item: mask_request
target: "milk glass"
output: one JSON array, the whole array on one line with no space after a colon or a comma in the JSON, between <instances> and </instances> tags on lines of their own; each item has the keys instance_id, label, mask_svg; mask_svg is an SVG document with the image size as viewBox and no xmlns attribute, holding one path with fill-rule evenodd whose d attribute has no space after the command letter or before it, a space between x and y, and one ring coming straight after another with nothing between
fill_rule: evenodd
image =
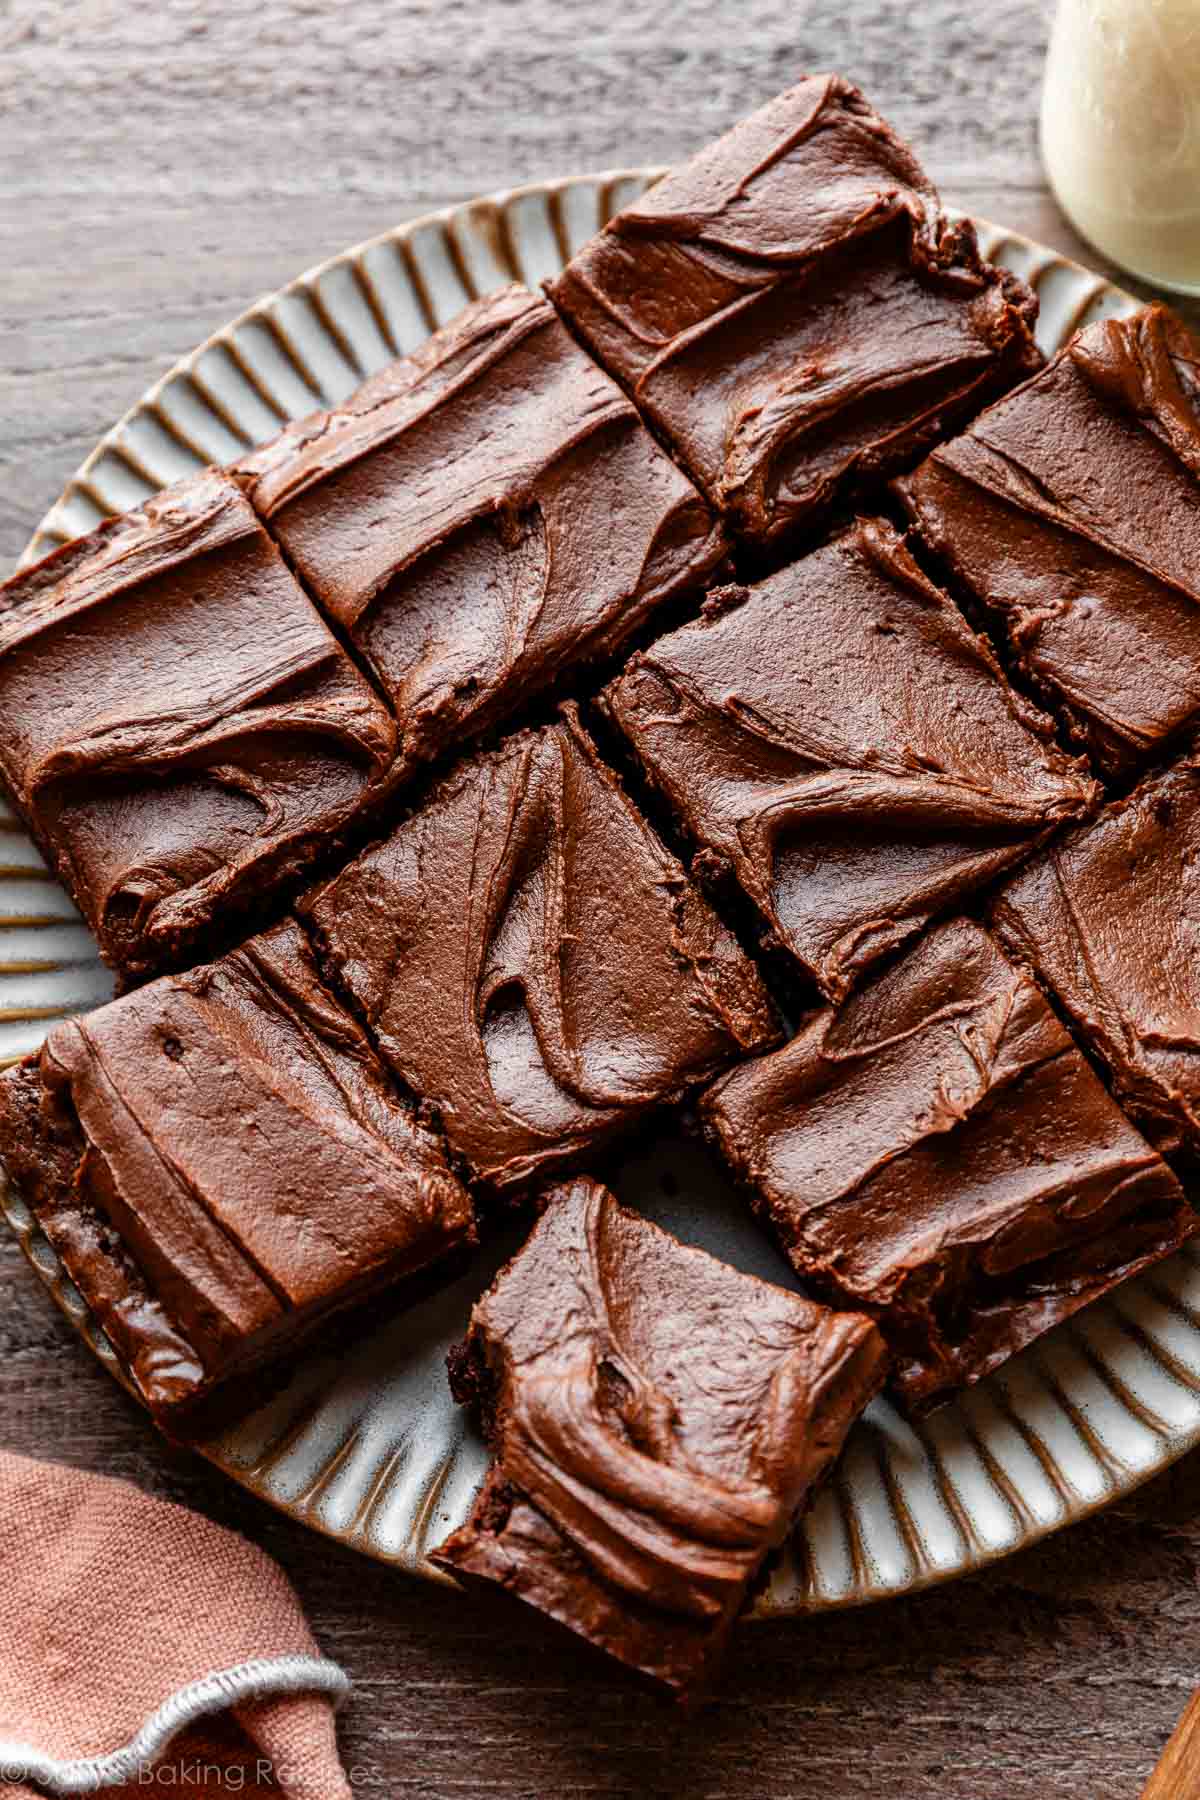
<instances>
[{"instance_id":1,"label":"milk glass","mask_svg":"<svg viewBox=\"0 0 1200 1800\"><path fill-rule=\"evenodd\" d=\"M1200 294L1200 0L1059 0L1053 23L1045 74L1041 121L1042 150L1047 172L1060 204L1079 232L1107 257L1147 281L1187 294Z\"/></svg>"}]
</instances>

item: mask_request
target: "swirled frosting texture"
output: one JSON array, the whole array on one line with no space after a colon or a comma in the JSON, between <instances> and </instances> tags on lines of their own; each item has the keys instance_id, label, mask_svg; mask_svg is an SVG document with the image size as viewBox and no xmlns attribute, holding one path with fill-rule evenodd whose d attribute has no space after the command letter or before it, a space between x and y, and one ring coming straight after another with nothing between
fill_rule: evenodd
<instances>
[{"instance_id":1,"label":"swirled frosting texture","mask_svg":"<svg viewBox=\"0 0 1200 1800\"><path fill-rule=\"evenodd\" d=\"M84 1018L56 1026L39 1053L0 1079L0 1153L123 1359L141 1395L161 1419L184 1414L216 1387L286 1349L329 1312L370 1290L423 1269L473 1238L472 1206L434 1138L400 1101L361 1028L321 985L306 937L288 921L214 964L149 984Z\"/></svg>"},{"instance_id":2,"label":"swirled frosting texture","mask_svg":"<svg viewBox=\"0 0 1200 1800\"><path fill-rule=\"evenodd\" d=\"M374 377L344 407L293 426L240 466L249 495L322 606L348 633L394 703L406 762L430 755L516 709L574 665L610 652L665 599L703 579L725 552L721 531L692 483L658 447L621 391L574 343L544 299L512 286L478 301L413 355Z\"/></svg>"},{"instance_id":3,"label":"swirled frosting texture","mask_svg":"<svg viewBox=\"0 0 1200 1800\"><path fill-rule=\"evenodd\" d=\"M98 938L106 961L135 977L176 959L214 924L277 884L384 791L393 759L396 733L389 715L294 580L234 481L212 470L65 547L0 588L0 766L22 811Z\"/></svg>"},{"instance_id":4,"label":"swirled frosting texture","mask_svg":"<svg viewBox=\"0 0 1200 1800\"><path fill-rule=\"evenodd\" d=\"M442 780L425 803L382 843L301 904L320 936L330 967L363 1013L388 1061L411 1090L439 1107L448 1139L483 1180L500 1188L520 1183L581 1153L654 1105L670 1102L740 1053L770 1042L777 1033L770 1003L750 962L599 761L572 708L559 725L516 737L498 751L476 757Z\"/></svg>"},{"instance_id":5,"label":"swirled frosting texture","mask_svg":"<svg viewBox=\"0 0 1200 1800\"><path fill-rule=\"evenodd\" d=\"M580 337L619 380L737 531L759 545L820 517L846 490L900 466L1040 361L1030 332L1037 302L1021 282L981 261L969 226L949 226L915 157L854 87L836 75L815 75L777 97L654 186L579 252L547 290Z\"/></svg>"},{"instance_id":6,"label":"swirled frosting texture","mask_svg":"<svg viewBox=\"0 0 1200 1800\"><path fill-rule=\"evenodd\" d=\"M934 929L908 956L879 975L840 1010L817 1014L784 1049L733 1072L701 1097L704 1124L774 1230L797 1271L821 1290L876 1314L900 1359L896 1385L918 1410L979 1377L1064 1317L1180 1244L1198 1224L1174 1175L1118 1109L1027 973L1008 961L984 929L959 919Z\"/></svg>"},{"instance_id":7,"label":"swirled frosting texture","mask_svg":"<svg viewBox=\"0 0 1200 1800\"><path fill-rule=\"evenodd\" d=\"M997 895L993 916L1002 936L1060 999L1084 1039L1106 1065L1117 1096L1153 1142L1165 1151L1200 1152L1200 765L1194 750L1185 760L1106 809L1092 825L1058 839Z\"/></svg>"},{"instance_id":8,"label":"swirled frosting texture","mask_svg":"<svg viewBox=\"0 0 1200 1800\"><path fill-rule=\"evenodd\" d=\"M881 1384L886 1358L882 1340L868 1318L826 1309L728 1266L624 1209L596 1181L580 1179L553 1192L530 1239L474 1308L465 1354L455 1359L458 1397L481 1402L495 1463L469 1522L433 1554L450 1571L496 1583L621 1659L683 1693L705 1683L764 1554L781 1540L804 1499L836 1456L851 1425Z\"/></svg>"},{"instance_id":9,"label":"swirled frosting texture","mask_svg":"<svg viewBox=\"0 0 1200 1800\"><path fill-rule=\"evenodd\" d=\"M1200 536L1200 365L1195 344L1169 310L1152 306L1127 319L1100 321L1073 338L1038 377L982 414L962 436L939 448L899 489L921 534L1006 633L1016 665L1049 701L1103 770L1120 775L1200 716L1200 581L1194 547Z\"/></svg>"},{"instance_id":10,"label":"swirled frosting texture","mask_svg":"<svg viewBox=\"0 0 1200 1800\"><path fill-rule=\"evenodd\" d=\"M646 772L719 870L730 870L781 939L833 1000L841 999L868 964L1017 859L1060 824L1084 813L1097 795L1093 782L1050 741L1051 726L1010 690L990 651L920 571L890 525L860 521L848 534L752 588L717 591L700 620L664 637L634 659L605 695L607 711L631 742Z\"/></svg>"}]
</instances>

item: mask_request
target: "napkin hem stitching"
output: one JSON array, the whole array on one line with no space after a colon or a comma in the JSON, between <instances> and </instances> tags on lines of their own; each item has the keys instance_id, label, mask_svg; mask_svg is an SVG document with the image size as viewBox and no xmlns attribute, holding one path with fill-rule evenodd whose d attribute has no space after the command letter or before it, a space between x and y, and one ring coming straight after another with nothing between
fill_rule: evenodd
<instances>
[{"instance_id":1,"label":"napkin hem stitching","mask_svg":"<svg viewBox=\"0 0 1200 1800\"><path fill-rule=\"evenodd\" d=\"M96 1757L67 1760L54 1759L35 1747L0 1738L0 1779L33 1782L57 1797L93 1793L131 1780L153 1763L178 1732L206 1715L265 1698L306 1693L326 1694L338 1705L350 1691L350 1680L339 1666L323 1658L291 1654L275 1658L251 1660L211 1674L186 1685L163 1702L128 1743L114 1751Z\"/></svg>"}]
</instances>

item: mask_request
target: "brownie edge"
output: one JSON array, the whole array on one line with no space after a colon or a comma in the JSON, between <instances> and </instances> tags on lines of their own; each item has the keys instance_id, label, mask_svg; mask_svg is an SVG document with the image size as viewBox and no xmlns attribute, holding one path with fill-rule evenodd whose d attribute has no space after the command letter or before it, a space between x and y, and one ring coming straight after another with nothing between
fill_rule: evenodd
<instances>
[{"instance_id":1,"label":"brownie edge","mask_svg":"<svg viewBox=\"0 0 1200 1800\"><path fill-rule=\"evenodd\" d=\"M991 923L1008 949L1031 969L1068 1015L1076 1034L1102 1067L1121 1106L1161 1153L1180 1156L1194 1168L1200 1155L1200 780L1200 753L1194 745L1187 755L1107 807L1092 823L1054 840L991 897Z\"/></svg>"},{"instance_id":2,"label":"brownie edge","mask_svg":"<svg viewBox=\"0 0 1200 1800\"><path fill-rule=\"evenodd\" d=\"M295 922L286 922L216 963L153 983L52 1031L40 1051L0 1077L0 1157L112 1344L129 1381L160 1424L189 1431L215 1400L245 1406L257 1395L242 1378L277 1363L336 1312L385 1287L456 1271L475 1234L470 1198L449 1169L440 1143L399 1099L361 1029L320 984L307 943Z\"/></svg>"},{"instance_id":3,"label":"brownie edge","mask_svg":"<svg viewBox=\"0 0 1200 1800\"><path fill-rule=\"evenodd\" d=\"M574 706L564 706L558 724L518 734L457 764L390 835L298 903L334 978L366 1020L383 1057L402 1084L438 1110L448 1142L487 1189L510 1193L580 1166L604 1144L656 1110L675 1104L735 1059L779 1040L778 1018L756 967L602 761Z\"/></svg>"},{"instance_id":4,"label":"brownie edge","mask_svg":"<svg viewBox=\"0 0 1200 1800\"><path fill-rule=\"evenodd\" d=\"M572 339L545 298L512 285L475 301L413 353L377 373L343 405L290 426L234 469L255 507L318 603L347 636L389 699L400 730L400 760L406 771L510 719L572 672L611 655L664 603L702 585L728 549L722 531L695 487L652 438L626 396Z\"/></svg>"},{"instance_id":5,"label":"brownie edge","mask_svg":"<svg viewBox=\"0 0 1200 1800\"><path fill-rule=\"evenodd\" d=\"M718 589L700 616L637 654L599 699L601 707L631 745L643 770L716 872L729 872L756 907L765 925L832 1002L840 1002L871 966L1016 863L1061 826L1087 814L1100 797L1084 766L1057 750L1050 722L1013 692L985 641L974 635L950 600L926 578L895 531L885 521L861 519L819 549L752 587Z\"/></svg>"},{"instance_id":6,"label":"brownie edge","mask_svg":"<svg viewBox=\"0 0 1200 1800\"><path fill-rule=\"evenodd\" d=\"M1070 339L1040 374L985 411L895 487L923 542L952 577L965 603L992 622L1018 675L1053 710L1103 774L1121 781L1200 725L1200 585L1194 548L1200 528L1200 348L1169 309L1151 305L1126 318L1097 320Z\"/></svg>"},{"instance_id":7,"label":"brownie edge","mask_svg":"<svg viewBox=\"0 0 1200 1800\"><path fill-rule=\"evenodd\" d=\"M129 982L201 959L214 942L229 943L235 920L253 917L380 804L395 783L396 730L390 714L305 595L233 479L209 469L62 548L0 586L0 771L32 833L95 935L103 958Z\"/></svg>"},{"instance_id":8,"label":"brownie edge","mask_svg":"<svg viewBox=\"0 0 1200 1800\"><path fill-rule=\"evenodd\" d=\"M897 1357L895 1386L910 1410L921 1412L977 1380L1079 1308L1178 1248L1200 1225L1176 1176L1119 1109L1026 971L1008 959L991 936L969 920L953 919L928 934L899 962L886 968L839 1009L815 1013L783 1049L740 1067L708 1089L699 1102L703 1125L803 1280L836 1304L858 1307L877 1318Z\"/></svg>"},{"instance_id":9,"label":"brownie edge","mask_svg":"<svg viewBox=\"0 0 1200 1800\"><path fill-rule=\"evenodd\" d=\"M574 331L625 389L741 540L760 551L821 523L833 507L911 462L1042 361L1033 336L1037 298L1019 278L983 260L969 222L950 223L915 155L856 87L837 74L808 75L659 180L581 248L546 290Z\"/></svg>"},{"instance_id":10,"label":"brownie edge","mask_svg":"<svg viewBox=\"0 0 1200 1800\"><path fill-rule=\"evenodd\" d=\"M837 1313L729 1266L625 1209L596 1181L582 1177L555 1189L532 1235L473 1309L468 1344L452 1366L458 1395L480 1405L494 1461L468 1521L432 1554L433 1562L457 1576L498 1586L685 1699L712 1680L727 1635L759 1571L839 1452L848 1431L883 1381L888 1353L872 1322L859 1314Z\"/></svg>"}]
</instances>

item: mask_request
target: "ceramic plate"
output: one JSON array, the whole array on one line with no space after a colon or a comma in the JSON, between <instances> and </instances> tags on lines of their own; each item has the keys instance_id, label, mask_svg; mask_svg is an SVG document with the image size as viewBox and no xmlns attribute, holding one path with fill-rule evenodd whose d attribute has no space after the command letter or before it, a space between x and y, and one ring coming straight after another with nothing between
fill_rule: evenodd
<instances>
[{"instance_id":1,"label":"ceramic plate","mask_svg":"<svg viewBox=\"0 0 1200 1800\"><path fill-rule=\"evenodd\" d=\"M759 1616L849 1605L896 1594L976 1568L1122 1495L1200 1441L1200 1258L1189 1250L1069 1322L916 1430L883 1401L871 1407L756 1608ZM206 463L228 461L290 419L341 400L370 372L416 345L474 296L516 278L532 286L556 272L583 241L655 177L643 170L546 183L479 200L415 221L331 260L257 305L178 364L99 444L49 513L26 551L27 561ZM271 1404L206 1449L231 1476L280 1509L372 1556L432 1577L425 1553L464 1519L486 1457L447 1391L442 1361L489 1269L483 1268L424 1306L344 1345L337 1356L310 1355ZM10 1061L37 1045L53 1020L96 1005L111 991L89 936L15 819L0 819L0 1058ZM616 1184L623 1198L737 1264L791 1285L791 1275L699 1148L666 1136L628 1159ZM1040 343L1050 352L1086 319L1132 310L1136 302L1095 275L1015 234L982 224L983 249L1030 281L1041 297ZM94 1350L116 1373L115 1357L15 1192L2 1204L34 1267Z\"/></svg>"}]
</instances>

